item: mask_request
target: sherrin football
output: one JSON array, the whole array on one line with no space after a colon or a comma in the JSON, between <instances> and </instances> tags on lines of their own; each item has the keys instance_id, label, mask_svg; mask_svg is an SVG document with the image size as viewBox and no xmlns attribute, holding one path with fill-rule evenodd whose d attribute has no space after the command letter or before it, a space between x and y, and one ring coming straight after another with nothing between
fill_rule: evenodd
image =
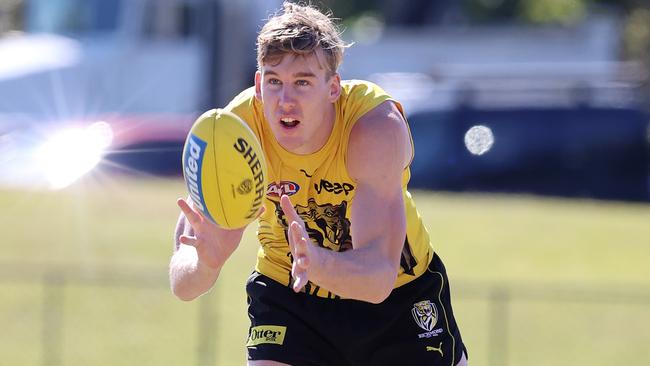
<instances>
[{"instance_id":1,"label":"sherrin football","mask_svg":"<svg viewBox=\"0 0 650 366\"><path fill-rule=\"evenodd\" d=\"M267 174L267 167L260 143L248 125L235 114L219 109L213 109L200 116L194 124L188 135L184 146L182 160L184 178L191 198L195 207L206 217L221 226L227 228L241 228L255 219L262 204L265 193Z\"/></svg>"}]
</instances>

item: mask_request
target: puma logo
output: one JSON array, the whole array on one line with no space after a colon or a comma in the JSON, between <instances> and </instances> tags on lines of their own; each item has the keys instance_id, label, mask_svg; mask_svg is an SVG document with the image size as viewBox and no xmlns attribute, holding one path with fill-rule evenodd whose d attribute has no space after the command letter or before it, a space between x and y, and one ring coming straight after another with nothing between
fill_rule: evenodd
<instances>
[{"instance_id":1,"label":"puma logo","mask_svg":"<svg viewBox=\"0 0 650 366\"><path fill-rule=\"evenodd\" d=\"M439 346L437 348L432 346L426 346L426 351L436 351L440 353L443 358L444 356L442 349L442 342L440 342Z\"/></svg>"}]
</instances>

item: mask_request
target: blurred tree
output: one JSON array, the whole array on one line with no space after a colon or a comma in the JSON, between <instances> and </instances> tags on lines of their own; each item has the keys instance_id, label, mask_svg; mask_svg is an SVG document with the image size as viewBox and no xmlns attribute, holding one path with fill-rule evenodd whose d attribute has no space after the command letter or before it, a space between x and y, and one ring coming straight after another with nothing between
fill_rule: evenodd
<instances>
[{"instance_id":1,"label":"blurred tree","mask_svg":"<svg viewBox=\"0 0 650 366\"><path fill-rule=\"evenodd\" d=\"M409 0L406 7L403 0L358 0L354 1L338 0L321 0L320 4L333 11L336 16L343 19L347 22L368 12L380 13L387 24L412 26L425 25L442 25L450 23L466 22L475 23L491 23L507 21L520 21L528 23L546 23L568 24L576 22L583 18L586 12L588 4L596 0L426 0ZM599 0L602 2L617 3L613 0Z\"/></svg>"},{"instance_id":2,"label":"blurred tree","mask_svg":"<svg viewBox=\"0 0 650 366\"><path fill-rule=\"evenodd\" d=\"M623 57L628 60L638 61L643 65L644 73L642 88L643 92L646 110L650 112L650 0L639 0L637 1L628 1L630 5L627 10L627 20L625 24L624 39Z\"/></svg>"},{"instance_id":3,"label":"blurred tree","mask_svg":"<svg viewBox=\"0 0 650 366\"><path fill-rule=\"evenodd\" d=\"M466 15L471 23L488 23L509 21L516 18L518 0L461 0L463 11Z\"/></svg>"},{"instance_id":4,"label":"blurred tree","mask_svg":"<svg viewBox=\"0 0 650 366\"><path fill-rule=\"evenodd\" d=\"M328 9L332 11L335 16L347 22L353 18L356 18L367 12L379 12L381 7L382 0L321 0L314 3L322 9Z\"/></svg>"},{"instance_id":5,"label":"blurred tree","mask_svg":"<svg viewBox=\"0 0 650 366\"><path fill-rule=\"evenodd\" d=\"M539 24L570 24L580 21L586 13L588 4L592 0L462 0L463 7L466 14L473 23L490 23L506 21L518 21L526 23Z\"/></svg>"},{"instance_id":6,"label":"blurred tree","mask_svg":"<svg viewBox=\"0 0 650 366\"><path fill-rule=\"evenodd\" d=\"M7 32L23 30L23 16L24 0L0 0L0 36L4 36Z\"/></svg>"},{"instance_id":7,"label":"blurred tree","mask_svg":"<svg viewBox=\"0 0 650 366\"><path fill-rule=\"evenodd\" d=\"M405 6L403 1L395 0L384 0L382 9L385 15L385 20L387 24L396 25L442 25L451 22L459 22L463 21L461 5L457 0L441 0L437 1L423 0L413 0L409 1L409 6Z\"/></svg>"},{"instance_id":8,"label":"blurred tree","mask_svg":"<svg viewBox=\"0 0 650 366\"><path fill-rule=\"evenodd\" d=\"M587 12L587 0L521 0L517 7L517 17L531 23L549 23L572 24L581 21L585 16Z\"/></svg>"},{"instance_id":9,"label":"blurred tree","mask_svg":"<svg viewBox=\"0 0 650 366\"><path fill-rule=\"evenodd\" d=\"M624 56L631 59L643 60L647 60L650 55L650 6L640 6L630 9L628 12L627 20L624 32Z\"/></svg>"}]
</instances>

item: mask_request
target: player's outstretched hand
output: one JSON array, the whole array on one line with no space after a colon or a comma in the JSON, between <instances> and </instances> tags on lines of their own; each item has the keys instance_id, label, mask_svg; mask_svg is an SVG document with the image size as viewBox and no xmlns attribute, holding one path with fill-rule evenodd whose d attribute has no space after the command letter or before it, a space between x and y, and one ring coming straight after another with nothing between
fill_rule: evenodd
<instances>
[{"instance_id":1,"label":"player's outstretched hand","mask_svg":"<svg viewBox=\"0 0 650 366\"><path fill-rule=\"evenodd\" d=\"M282 209L287 219L289 225L288 232L288 239L291 252L293 257L292 272L291 272L294 282L292 287L295 292L299 292L308 283L309 279L308 275L310 265L314 259L315 249L310 243L308 234L305 228L305 224L296 211L287 195L283 195L280 201Z\"/></svg>"},{"instance_id":2,"label":"player's outstretched hand","mask_svg":"<svg viewBox=\"0 0 650 366\"><path fill-rule=\"evenodd\" d=\"M179 243L192 246L196 249L199 260L211 268L219 269L236 249L246 228L234 229L224 229L205 217L198 211L186 200L179 198L177 202L187 221L179 220L179 226L189 223L190 227L184 227L180 236L176 235Z\"/></svg>"}]
</instances>

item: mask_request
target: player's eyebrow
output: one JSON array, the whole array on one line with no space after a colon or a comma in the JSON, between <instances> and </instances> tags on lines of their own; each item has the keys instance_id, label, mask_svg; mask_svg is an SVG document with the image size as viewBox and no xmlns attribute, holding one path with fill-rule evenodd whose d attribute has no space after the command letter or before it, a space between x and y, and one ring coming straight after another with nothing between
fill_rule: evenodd
<instances>
[{"instance_id":1,"label":"player's eyebrow","mask_svg":"<svg viewBox=\"0 0 650 366\"><path fill-rule=\"evenodd\" d=\"M315 78L316 76L314 73L310 72L297 72L291 75L295 78L308 78L310 77ZM269 75L272 76L280 76L277 72L270 70L264 72L265 76Z\"/></svg>"},{"instance_id":2,"label":"player's eyebrow","mask_svg":"<svg viewBox=\"0 0 650 366\"><path fill-rule=\"evenodd\" d=\"M293 74L293 76L297 78L316 77L316 76L314 73L310 72L298 72Z\"/></svg>"}]
</instances>

